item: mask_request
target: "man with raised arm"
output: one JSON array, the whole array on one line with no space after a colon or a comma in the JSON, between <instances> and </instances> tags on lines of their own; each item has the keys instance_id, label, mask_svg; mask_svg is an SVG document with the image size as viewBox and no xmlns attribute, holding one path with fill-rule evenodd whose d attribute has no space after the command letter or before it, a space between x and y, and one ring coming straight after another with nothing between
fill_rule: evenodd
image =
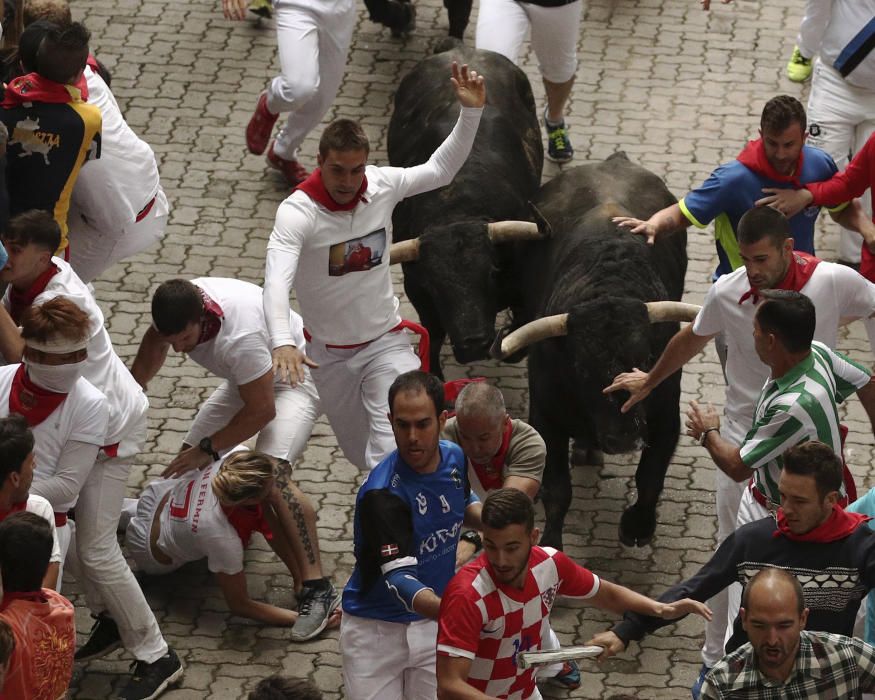
<instances>
[{"instance_id":1,"label":"man with raised arm","mask_svg":"<svg viewBox=\"0 0 875 700\"><path fill-rule=\"evenodd\" d=\"M396 376L420 365L404 333L390 274L388 252L392 237L391 215L396 204L405 198L448 185L465 162L475 138L486 96L485 80L474 71L454 64L452 80L461 108L459 119L452 132L426 163L410 168L368 166L369 143L359 124L348 119L337 120L328 126L320 139L319 168L280 205L267 248L264 293L265 314L273 348L274 366L282 378L294 383L304 379L304 367L311 367L322 405L346 458L364 470L373 467L396 447L387 415L386 395ZM307 356L296 345L289 327L289 295L294 286L309 340ZM371 248L370 265L350 268L345 263L358 244Z\"/></svg>"}]
</instances>

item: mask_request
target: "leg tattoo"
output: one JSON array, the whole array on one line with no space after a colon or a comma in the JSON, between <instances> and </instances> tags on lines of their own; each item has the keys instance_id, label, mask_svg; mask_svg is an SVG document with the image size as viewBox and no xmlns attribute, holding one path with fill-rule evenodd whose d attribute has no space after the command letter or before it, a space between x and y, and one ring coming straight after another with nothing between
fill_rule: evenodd
<instances>
[{"instance_id":1,"label":"leg tattoo","mask_svg":"<svg viewBox=\"0 0 875 700\"><path fill-rule=\"evenodd\" d=\"M316 556L307 525L303 507L295 495L291 475L292 466L287 460L278 460L276 481L289 507L299 532L300 539L309 563L313 566L316 562Z\"/></svg>"}]
</instances>

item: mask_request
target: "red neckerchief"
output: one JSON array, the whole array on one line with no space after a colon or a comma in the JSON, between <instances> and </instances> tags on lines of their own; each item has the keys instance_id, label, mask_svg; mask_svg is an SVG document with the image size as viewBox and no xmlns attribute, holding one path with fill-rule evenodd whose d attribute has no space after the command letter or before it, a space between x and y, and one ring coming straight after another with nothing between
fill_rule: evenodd
<instances>
[{"instance_id":1,"label":"red neckerchief","mask_svg":"<svg viewBox=\"0 0 875 700\"><path fill-rule=\"evenodd\" d=\"M26 373L24 364L19 366L14 376L9 396L9 414L16 413L24 417L30 428L34 428L48 418L66 398L67 394L53 392L38 386L31 381Z\"/></svg>"},{"instance_id":2,"label":"red neckerchief","mask_svg":"<svg viewBox=\"0 0 875 700\"><path fill-rule=\"evenodd\" d=\"M216 337L221 327L222 320L224 316L223 310L216 301L211 298L204 290L198 288L202 299L204 312L201 321L201 332L197 342L198 345L209 341Z\"/></svg>"},{"instance_id":3,"label":"red neckerchief","mask_svg":"<svg viewBox=\"0 0 875 700\"><path fill-rule=\"evenodd\" d=\"M736 158L740 163L752 171L775 182L791 184L795 189L802 189L803 186L799 179L803 165L803 151L800 149L800 154L792 175L783 175L777 172L768 160L766 156L762 140L762 138L748 142Z\"/></svg>"},{"instance_id":4,"label":"red neckerchief","mask_svg":"<svg viewBox=\"0 0 875 700\"><path fill-rule=\"evenodd\" d=\"M22 592L4 592L2 600L0 603L0 611L5 610L14 600L23 600L36 603L47 603L48 599L41 589L40 591Z\"/></svg>"},{"instance_id":5,"label":"red neckerchief","mask_svg":"<svg viewBox=\"0 0 875 700\"><path fill-rule=\"evenodd\" d=\"M501 447L495 456L486 464L478 464L471 460L471 464L481 484L486 491L490 491L494 489L501 488L503 481L503 471L513 429L511 418L507 417Z\"/></svg>"},{"instance_id":6,"label":"red neckerchief","mask_svg":"<svg viewBox=\"0 0 875 700\"><path fill-rule=\"evenodd\" d=\"M237 533L242 542L244 547L248 546L251 536L255 532L261 532L268 541L274 536L264 516L262 505L248 506L227 506L221 505L222 509L231 525Z\"/></svg>"},{"instance_id":7,"label":"red neckerchief","mask_svg":"<svg viewBox=\"0 0 875 700\"><path fill-rule=\"evenodd\" d=\"M45 290L51 278L60 272L60 269L52 263L49 268L37 278L27 290L23 291L19 291L13 286L9 287L10 315L15 323L19 325L21 315L27 308L31 306L37 296Z\"/></svg>"},{"instance_id":8,"label":"red neckerchief","mask_svg":"<svg viewBox=\"0 0 875 700\"><path fill-rule=\"evenodd\" d=\"M330 211L334 212L339 211L349 211L355 208L359 201L368 202L364 196L368 184L366 176L363 178L363 182L356 195L348 204L339 204L331 197L324 185L321 175L321 168L316 168L306 179L297 186L296 190L300 190L306 194L312 199Z\"/></svg>"},{"instance_id":9,"label":"red neckerchief","mask_svg":"<svg viewBox=\"0 0 875 700\"><path fill-rule=\"evenodd\" d=\"M27 506L27 500L14 504L9 510L4 511L0 510L0 521L4 520L5 518L14 513L24 511Z\"/></svg>"},{"instance_id":10,"label":"red neckerchief","mask_svg":"<svg viewBox=\"0 0 875 700\"><path fill-rule=\"evenodd\" d=\"M34 72L15 78L7 85L1 106L8 109L16 107L26 103L34 102L60 104L67 104L74 102L87 101L88 93L86 81L84 76L80 77L75 86L71 86L50 80ZM78 91L78 95L73 91Z\"/></svg>"},{"instance_id":11,"label":"red neckerchief","mask_svg":"<svg viewBox=\"0 0 875 700\"><path fill-rule=\"evenodd\" d=\"M799 291L808 283L821 260L809 254L794 250L785 278L773 289ZM743 294L737 304L742 305L747 299L751 297L753 305L759 302L759 290L752 286L751 289Z\"/></svg>"},{"instance_id":12,"label":"red neckerchief","mask_svg":"<svg viewBox=\"0 0 875 700\"><path fill-rule=\"evenodd\" d=\"M86 62L89 67L96 73L100 73L100 67L98 62L96 58L93 54L89 53Z\"/></svg>"},{"instance_id":13,"label":"red neckerchief","mask_svg":"<svg viewBox=\"0 0 875 700\"><path fill-rule=\"evenodd\" d=\"M787 525L783 508L779 508L777 514L777 528L773 534L773 538L782 535L791 540L804 542L827 543L833 542L849 536L861 525L871 519L868 515L846 511L836 504L830 517L823 523L807 533L800 535L792 533Z\"/></svg>"}]
</instances>

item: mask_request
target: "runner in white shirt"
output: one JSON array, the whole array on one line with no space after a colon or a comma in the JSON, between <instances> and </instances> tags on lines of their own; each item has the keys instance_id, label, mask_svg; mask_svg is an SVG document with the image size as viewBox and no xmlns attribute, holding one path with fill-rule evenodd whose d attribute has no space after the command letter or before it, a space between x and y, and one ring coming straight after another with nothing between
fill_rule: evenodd
<instances>
[{"instance_id":1,"label":"runner in white shirt","mask_svg":"<svg viewBox=\"0 0 875 700\"><path fill-rule=\"evenodd\" d=\"M48 569L43 580L43 587L57 590L59 586L58 579L62 558L55 523L55 517L51 504L45 499L29 492L34 476L35 459L34 450L34 436L24 418L18 414L0 418L0 522L12 513L23 510L37 514L49 522L52 531L53 545Z\"/></svg>"},{"instance_id":2,"label":"runner in white shirt","mask_svg":"<svg viewBox=\"0 0 875 700\"><path fill-rule=\"evenodd\" d=\"M68 216L70 264L82 281L88 284L114 264L154 246L163 237L169 214L169 203L160 184L157 162L151 147L136 135L126 122L109 87L89 64L84 72L88 90L88 103L98 106L102 115L101 156L81 169L73 190Z\"/></svg>"},{"instance_id":3,"label":"runner in white shirt","mask_svg":"<svg viewBox=\"0 0 875 700\"><path fill-rule=\"evenodd\" d=\"M109 419L105 444L99 453L89 478L100 484L99 488L83 490L78 501L76 523L78 563L87 603L98 618L88 642L76 652L76 660L83 661L101 656L123 644L138 662L124 695L135 698L144 684L162 688L182 675L181 663L162 637L154 616L118 545L116 529L131 466L146 439L148 399L114 351L104 324L104 317L87 287L64 261L51 256L59 244L60 232L52 217L43 211L27 211L11 219L1 238L10 258L0 273L0 280L9 284L0 309L0 352L9 363L21 360L24 342L15 323L24 310L33 304L41 304L59 295L68 298L89 316L87 355L82 373L107 399Z\"/></svg>"},{"instance_id":4,"label":"runner in white shirt","mask_svg":"<svg viewBox=\"0 0 875 700\"><path fill-rule=\"evenodd\" d=\"M188 562L206 558L209 570L215 573L231 613L275 625L295 625L299 617L297 612L254 600L248 594L244 569L244 551L253 532L261 532L275 551L292 572L294 527L293 518L275 481L276 460L263 453L238 448L206 468L177 479L167 479L150 482L138 500L127 499L123 516L131 516L126 528L126 542L130 553L140 570L153 574L167 574Z\"/></svg>"},{"instance_id":5,"label":"runner in white shirt","mask_svg":"<svg viewBox=\"0 0 875 700\"><path fill-rule=\"evenodd\" d=\"M291 465L301 456L320 410L318 395L309 376L295 386L275 379L268 333L264 317L261 287L246 282L220 278L197 278L191 282L181 279L168 280L158 287L152 299L152 325L145 333L132 368L133 376L144 388L163 365L169 348L190 354L191 359L225 380L200 408L180 451L163 476L179 475L193 469L202 468L234 446L259 434L254 449L279 459L277 482L293 515L295 564L292 568L302 616L291 636L298 641L317 635L324 627L338 594L323 575L319 552L315 509L293 481ZM290 320L298 347L305 347L300 317L292 312Z\"/></svg>"},{"instance_id":6,"label":"runner in white shirt","mask_svg":"<svg viewBox=\"0 0 875 700\"><path fill-rule=\"evenodd\" d=\"M774 209L761 207L748 211L739 222L738 241L745 267L722 277L712 286L694 323L683 328L671 341L662 355L648 374L638 371L618 375L606 392L629 391L631 395L621 409L626 412L649 394L652 389L700 352L719 333L724 333L728 346L727 361L725 370L727 389L720 434L739 447L754 422L754 411L761 390L769 376L769 368L761 362L754 348L753 331L757 299L754 289L787 288L802 292L812 300L818 317L814 338L834 348L841 319L871 317L875 311L875 286L847 267L819 260L794 251L786 218ZM735 530L739 506L746 484L735 482L718 469L715 474L718 523L717 545ZM708 602L715 615L707 626L703 658L706 666L713 666L723 655L723 633L728 626L725 591Z\"/></svg>"},{"instance_id":7,"label":"runner in white shirt","mask_svg":"<svg viewBox=\"0 0 875 700\"><path fill-rule=\"evenodd\" d=\"M449 184L470 153L485 100L485 83L475 72L454 65L452 79L462 110L454 130L426 163L409 169L367 166L369 142L358 124L340 119L327 127L320 141L319 170L313 173L279 208L268 246L265 273L264 306L274 354L274 364L282 378L295 382L305 379L304 366L310 366L324 409L346 458L361 468L371 468L396 447L387 416L387 390L397 375L420 366L402 330L397 299L393 293L388 256L392 235L391 214L396 204L404 198ZM297 347L289 327L289 294L294 286L308 333L308 357Z\"/></svg>"}]
</instances>

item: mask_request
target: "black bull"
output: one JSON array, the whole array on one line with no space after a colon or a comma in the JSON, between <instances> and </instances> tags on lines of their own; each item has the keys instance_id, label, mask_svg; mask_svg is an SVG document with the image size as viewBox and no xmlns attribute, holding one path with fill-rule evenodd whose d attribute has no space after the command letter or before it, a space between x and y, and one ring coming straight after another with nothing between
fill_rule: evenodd
<instances>
[{"instance_id":1,"label":"black bull","mask_svg":"<svg viewBox=\"0 0 875 700\"><path fill-rule=\"evenodd\" d=\"M543 160L543 149L531 88L525 74L500 54L458 47L422 60L404 77L397 91L388 133L388 155L392 166L411 167L426 161L450 133L459 115L459 104L449 80L452 62L465 63L486 77L487 101L472 151L451 185L404 200L396 207L393 217L394 241L419 237L419 260L404 263L404 288L431 337L431 370L440 373L439 353L447 332L457 361L464 363L486 358L495 333L495 316L499 311L512 305L516 286L512 273L514 243L490 243L486 226L489 221L530 218L527 202L539 189Z\"/></svg>"},{"instance_id":2,"label":"black bull","mask_svg":"<svg viewBox=\"0 0 875 700\"><path fill-rule=\"evenodd\" d=\"M530 345L528 360L530 421L547 443L547 459L541 492L547 516L543 542L561 548L564 522L572 497L568 455L569 439L573 437L578 447L599 449L612 454L643 448L636 473L637 502L625 510L620 523L620 538L624 543L643 545L652 539L656 523L655 509L679 435L680 371L662 383L639 408L623 416L618 410L628 394L606 396L602 392L616 374L636 368L649 369L678 328L678 323L649 323L645 302L681 299L687 262L685 229L659 237L654 246L610 222L613 215L629 215L643 219L676 201L657 176L632 163L621 152L605 161L564 171L541 189L534 202L554 231L550 240L524 244L525 267L520 272L530 319L567 313L567 335L548 338Z\"/></svg>"}]
</instances>

